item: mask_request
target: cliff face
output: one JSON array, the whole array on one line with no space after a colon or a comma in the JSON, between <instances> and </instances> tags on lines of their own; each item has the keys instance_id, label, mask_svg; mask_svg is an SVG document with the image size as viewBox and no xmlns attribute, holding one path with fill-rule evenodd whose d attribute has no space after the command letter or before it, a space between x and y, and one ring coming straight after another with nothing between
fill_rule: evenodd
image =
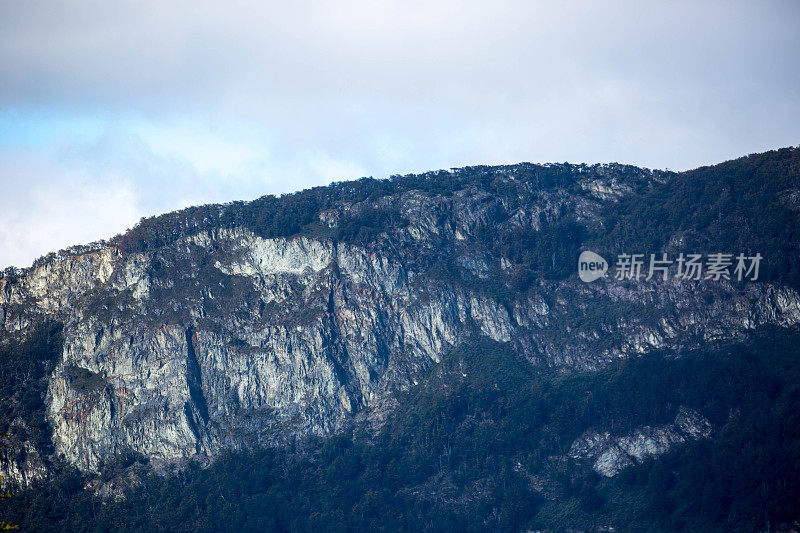
<instances>
[{"instance_id":1,"label":"cliff face","mask_svg":"<svg viewBox=\"0 0 800 533\"><path fill-rule=\"evenodd\" d=\"M303 434L328 435L355 421L380 422L396 401L396 392L409 389L452 348L481 335L511 345L534 365L567 371L600 369L613 360L656 350L680 350L711 342L742 339L761 326L792 328L800 322L800 294L785 284L714 281L602 279L588 285L578 280L573 252L567 275L535 277L521 288L518 283L522 260L493 245L492 239L554 238L547 228L559 227L562 232L603 230L605 208L638 190L670 181L671 175L618 166L565 167L571 184L538 188L520 177L514 166L488 169L492 184L525 192L502 196L473 185L439 195L413 188L352 202L336 201L317 211L300 233L274 237L262 236L246 224L200 224L159 245L132 251L115 242L50 255L26 270L9 272L0 281L0 329L7 338L21 338L42 317L63 323L63 351L47 376L46 411L55 454L84 470L97 471L103 462L129 450L163 461L216 454L225 449L277 444ZM21 441L13 446L29 449L22 460L10 453L3 465L5 475L23 485L46 474L44 461L31 442ZM606 473L622 468L633 452L607 466L606 459L624 447L606 434L596 434L592 445L575 445L575 456L597 458L597 470ZM337 231L366 214L389 211L398 216L365 238L344 238ZM666 447L689 437L682 427L658 429ZM629 436L631 450L647 431Z\"/></svg>"}]
</instances>

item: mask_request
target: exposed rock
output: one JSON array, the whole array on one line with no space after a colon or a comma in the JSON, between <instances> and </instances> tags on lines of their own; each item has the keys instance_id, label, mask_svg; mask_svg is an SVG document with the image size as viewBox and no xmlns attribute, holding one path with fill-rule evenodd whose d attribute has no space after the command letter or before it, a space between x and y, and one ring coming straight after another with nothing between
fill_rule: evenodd
<instances>
[{"instance_id":1,"label":"exposed rock","mask_svg":"<svg viewBox=\"0 0 800 533\"><path fill-rule=\"evenodd\" d=\"M673 424L655 427L644 426L637 428L627 435L614 437L608 432L601 432L590 430L572 444L568 454L571 458L581 460L588 459L593 461L592 467L597 473L607 477L613 477L625 468L666 453L676 445L692 440L708 437L711 433L711 426L706 418L694 411L681 406Z\"/></svg>"}]
</instances>

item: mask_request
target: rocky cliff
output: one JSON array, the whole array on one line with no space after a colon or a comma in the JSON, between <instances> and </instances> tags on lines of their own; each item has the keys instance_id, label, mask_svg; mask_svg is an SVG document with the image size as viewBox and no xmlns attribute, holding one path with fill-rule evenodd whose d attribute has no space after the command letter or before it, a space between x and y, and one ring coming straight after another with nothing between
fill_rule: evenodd
<instances>
[{"instance_id":1,"label":"rocky cliff","mask_svg":"<svg viewBox=\"0 0 800 533\"><path fill-rule=\"evenodd\" d=\"M598 370L616 360L659 350L678 352L710 343L741 340L765 326L792 329L800 323L800 295L793 285L776 278L742 283L726 280L618 280L611 276L586 285L577 277L577 253L611 228L610 210L627 200L670 185L680 176L619 165L520 165L505 167L478 167L389 180L395 186L358 182L312 191L322 201L287 216L303 225L275 231L241 214L258 212L260 203L210 206L149 221L111 241L50 254L25 270L8 269L0 280L0 329L5 343L20 342L37 322L46 319L62 324L63 345L46 378L45 412L52 442L52 453L23 438L9 439L4 474L22 485L46 475L48 461L61 458L85 471L98 471L103 463L126 451L139 452L155 462L214 456L223 450L279 444L307 434L330 435L353 423L379 424L397 401L397 392L410 389L453 348L481 336L509 345L532 365L562 372ZM638 429L628 435L611 436L600 428L573 445L574 458L593 458L596 470L609 476L631 462L707 433L700 414L683 414L672 426ZM662 250L676 250L684 231L677 227ZM144 228L162 227L156 238L141 237ZM290 204L298 196L269 199L270 205ZM27 421L18 419L8 428L9 435ZM369 189L359 196L349 189Z\"/></svg>"}]
</instances>

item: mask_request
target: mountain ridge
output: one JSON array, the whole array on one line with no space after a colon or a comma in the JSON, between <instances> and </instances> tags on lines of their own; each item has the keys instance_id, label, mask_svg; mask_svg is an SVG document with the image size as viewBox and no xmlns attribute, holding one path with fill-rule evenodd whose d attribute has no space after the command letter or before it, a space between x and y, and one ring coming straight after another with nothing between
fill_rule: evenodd
<instances>
[{"instance_id":1,"label":"mountain ridge","mask_svg":"<svg viewBox=\"0 0 800 533\"><path fill-rule=\"evenodd\" d=\"M4 477L21 488L46 482L65 462L94 477L127 453L143 457L152 465L210 460L243 450L291 446L299 440L336 436L363 426L379 433L396 411L415 408L403 403L421 383L429 383L462 350L499 351L536 371L561 376L592 374L659 352L671 357L716 346L745 344L771 327L792 336L800 323L799 264L800 226L792 195L800 190L800 149L787 148L681 173L668 173L622 165L522 165L479 167L378 180L363 179L245 203L199 206L149 219L110 241L43 257L27 269L7 269L0 281L0 345L9 363L31 357L31 371L6 391ZM697 439L707 440L723 423L697 405L672 405L659 420L630 426L627 433L605 436L609 429L591 424L555 448L564 461L596 460L593 469L609 479ZM620 253L762 253L765 259L759 281L604 278L587 285L577 277L577 255L587 248L611 257ZM524 466L530 489L546 499L564 490L546 460L537 473ZM484 382L475 398L491 398L492 383ZM492 372L479 364L477 379Z\"/></svg>"}]
</instances>

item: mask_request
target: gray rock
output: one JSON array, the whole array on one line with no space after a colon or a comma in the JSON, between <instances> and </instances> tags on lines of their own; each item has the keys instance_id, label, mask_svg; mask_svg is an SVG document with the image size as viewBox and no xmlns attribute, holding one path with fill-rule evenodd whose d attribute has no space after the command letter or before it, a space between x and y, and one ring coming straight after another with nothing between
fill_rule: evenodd
<instances>
[{"instance_id":1,"label":"gray rock","mask_svg":"<svg viewBox=\"0 0 800 533\"><path fill-rule=\"evenodd\" d=\"M635 429L630 434L619 436L611 436L609 432L588 431L571 445L568 455L571 459L592 461L592 467L597 473L606 477L613 477L625 468L641 463L650 458L657 457L666 453L675 446L690 440L709 437L711 433L711 426L707 419L695 411L682 406L678 411L674 423L657 427L642 426Z\"/></svg>"}]
</instances>

